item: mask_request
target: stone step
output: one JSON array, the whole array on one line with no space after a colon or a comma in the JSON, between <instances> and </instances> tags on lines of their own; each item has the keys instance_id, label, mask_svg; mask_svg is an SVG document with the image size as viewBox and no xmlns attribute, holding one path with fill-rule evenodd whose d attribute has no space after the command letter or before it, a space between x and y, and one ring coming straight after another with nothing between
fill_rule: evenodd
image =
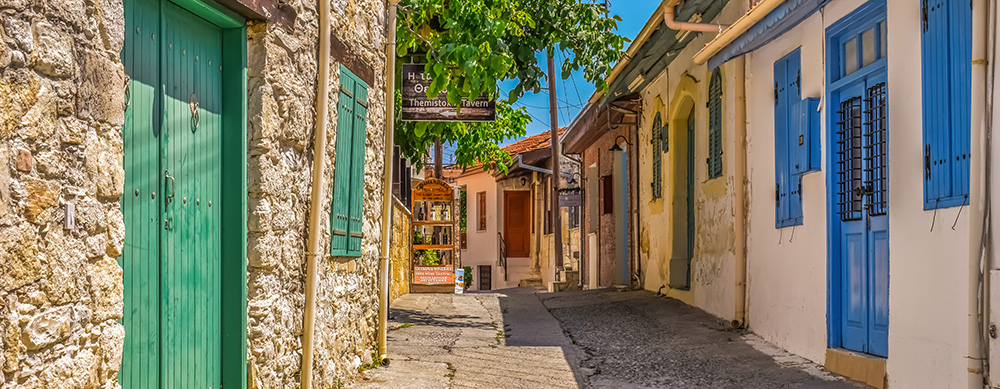
<instances>
[{"instance_id":1,"label":"stone step","mask_svg":"<svg viewBox=\"0 0 1000 389\"><path fill-rule=\"evenodd\" d=\"M543 285L543 281L539 278L532 278L530 279L523 279L519 282L518 286L521 287L542 287Z\"/></svg>"}]
</instances>

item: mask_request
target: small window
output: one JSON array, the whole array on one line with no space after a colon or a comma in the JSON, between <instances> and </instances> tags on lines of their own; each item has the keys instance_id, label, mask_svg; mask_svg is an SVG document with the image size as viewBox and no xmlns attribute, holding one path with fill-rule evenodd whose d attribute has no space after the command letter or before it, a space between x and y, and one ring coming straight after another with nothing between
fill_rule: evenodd
<instances>
[{"instance_id":1,"label":"small window","mask_svg":"<svg viewBox=\"0 0 1000 389\"><path fill-rule=\"evenodd\" d=\"M662 198L662 159L663 149L662 132L666 129L663 127L661 113L657 111L653 121L651 131L652 157L652 178L651 183L652 199L654 200Z\"/></svg>"},{"instance_id":2,"label":"small window","mask_svg":"<svg viewBox=\"0 0 1000 389\"><path fill-rule=\"evenodd\" d=\"M477 230L482 231L487 229L486 196L486 192L477 192L478 205L477 209L478 213L478 226Z\"/></svg>"},{"instance_id":3,"label":"small window","mask_svg":"<svg viewBox=\"0 0 1000 389\"><path fill-rule=\"evenodd\" d=\"M574 206L572 207L568 207L568 228L573 229L578 228L580 224L580 206Z\"/></svg>"}]
</instances>

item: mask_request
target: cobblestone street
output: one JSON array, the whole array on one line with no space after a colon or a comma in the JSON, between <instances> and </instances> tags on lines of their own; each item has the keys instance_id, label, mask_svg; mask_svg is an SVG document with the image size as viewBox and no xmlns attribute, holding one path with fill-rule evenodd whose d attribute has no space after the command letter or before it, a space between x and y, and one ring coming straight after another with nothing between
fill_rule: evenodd
<instances>
[{"instance_id":1,"label":"cobblestone street","mask_svg":"<svg viewBox=\"0 0 1000 389\"><path fill-rule=\"evenodd\" d=\"M624 388L628 387L701 388L847 388L861 387L835 376L814 364L770 346L754 335L728 329L722 322L696 309L645 291L619 292L608 290L548 294L528 289L514 288L491 293L447 294L409 294L398 299L392 304L389 338L390 365L367 371L347 387L368 388L531 388L547 387L570 388Z\"/></svg>"}]
</instances>

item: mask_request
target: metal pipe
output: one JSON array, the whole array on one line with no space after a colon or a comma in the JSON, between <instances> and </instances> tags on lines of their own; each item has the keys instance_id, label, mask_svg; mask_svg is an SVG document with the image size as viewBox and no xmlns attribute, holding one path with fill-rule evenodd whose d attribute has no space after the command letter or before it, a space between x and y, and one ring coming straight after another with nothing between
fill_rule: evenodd
<instances>
[{"instance_id":1,"label":"metal pipe","mask_svg":"<svg viewBox=\"0 0 1000 389\"><path fill-rule=\"evenodd\" d=\"M387 324L388 316L390 271L390 235L392 227L392 181L393 167L392 158L394 143L395 82L396 18L398 0L388 0L387 21L387 39L385 47L385 103L384 166L383 189L381 249L380 268L380 292L377 329L377 344L379 357L382 364L388 364L389 360L387 356Z\"/></svg>"},{"instance_id":2,"label":"metal pipe","mask_svg":"<svg viewBox=\"0 0 1000 389\"><path fill-rule=\"evenodd\" d=\"M326 161L326 150L328 115L328 104L330 69L330 47L331 21L330 0L317 0L319 17L318 61L315 136L313 148L313 169L308 231L308 242L306 255L306 276L302 349L301 388L311 388L315 323L317 257L323 255L320 251L320 230L322 203L324 196L323 190L326 186L324 172Z\"/></svg>"},{"instance_id":3,"label":"metal pipe","mask_svg":"<svg viewBox=\"0 0 1000 389\"><path fill-rule=\"evenodd\" d=\"M713 56L765 17L776 8L786 2L786 0L762 0L732 24L696 53L692 59L695 64L700 65L705 63Z\"/></svg>"},{"instance_id":4,"label":"metal pipe","mask_svg":"<svg viewBox=\"0 0 1000 389\"><path fill-rule=\"evenodd\" d=\"M734 198L736 215L734 224L735 240L735 305L734 319L731 324L735 328L739 328L744 325L746 313L747 243L746 217L747 213L745 197L746 167L747 163L746 136L747 131L746 118L746 61L745 56L741 56L733 62L736 83L734 89L735 105L734 109L735 119L735 182Z\"/></svg>"},{"instance_id":5,"label":"metal pipe","mask_svg":"<svg viewBox=\"0 0 1000 389\"><path fill-rule=\"evenodd\" d=\"M680 2L680 0L669 0L665 6L663 12L664 21L667 27L674 30L679 31L685 30L689 31L712 32L722 33L728 26L726 25L710 23L694 23L675 21L675 8Z\"/></svg>"}]
</instances>

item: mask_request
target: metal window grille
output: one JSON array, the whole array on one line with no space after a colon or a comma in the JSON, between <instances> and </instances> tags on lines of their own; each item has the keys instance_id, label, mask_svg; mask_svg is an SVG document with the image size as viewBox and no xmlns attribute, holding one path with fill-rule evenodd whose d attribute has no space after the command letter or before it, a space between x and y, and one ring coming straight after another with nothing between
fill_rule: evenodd
<instances>
[{"instance_id":1,"label":"metal window grille","mask_svg":"<svg viewBox=\"0 0 1000 389\"><path fill-rule=\"evenodd\" d=\"M869 196L868 201L868 216L876 216L885 215L887 211L886 190L887 167L886 138L886 84L883 82L867 88L865 102L865 159L866 165L865 172L866 176L865 189Z\"/></svg>"},{"instance_id":2,"label":"metal window grille","mask_svg":"<svg viewBox=\"0 0 1000 389\"><path fill-rule=\"evenodd\" d=\"M838 127L837 176L837 198L838 214L842 221L849 221L860 220L863 216L863 183L862 110L862 98L858 96L847 100L840 104Z\"/></svg>"}]
</instances>

